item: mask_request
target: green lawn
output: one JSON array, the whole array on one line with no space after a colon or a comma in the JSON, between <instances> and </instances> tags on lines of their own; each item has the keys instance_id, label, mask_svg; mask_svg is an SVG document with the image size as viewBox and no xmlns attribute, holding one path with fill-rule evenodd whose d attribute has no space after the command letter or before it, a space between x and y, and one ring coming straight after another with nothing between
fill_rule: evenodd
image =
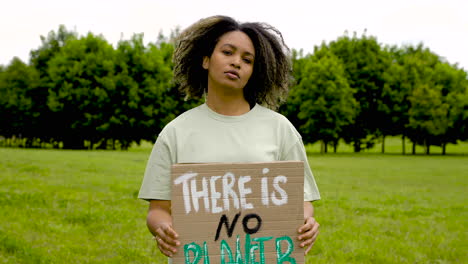
<instances>
[{"instance_id":1,"label":"green lawn","mask_svg":"<svg viewBox=\"0 0 468 264\"><path fill-rule=\"evenodd\" d=\"M466 196L468 184L468 158L461 156L404 156L369 154L367 155L345 155L311 156L310 161L321 190L322 200L316 204L318 221L322 224L320 239L312 254L310 263L468 263L468 206Z\"/></svg>"},{"instance_id":2,"label":"green lawn","mask_svg":"<svg viewBox=\"0 0 468 264\"><path fill-rule=\"evenodd\" d=\"M402 154L402 147L403 143L401 137L387 137L385 140L385 154ZM468 142L460 142L457 144L447 144L446 149L446 155L454 155L468 155ZM363 149L362 153L382 153L382 140L380 139L375 142L375 145L369 149ZM345 142L340 142L337 149L337 153L353 153L354 151L353 147L344 143ZM307 148L308 152L319 153L321 148L320 143L314 143L316 144L308 145ZM407 137L405 140L405 154L410 155L412 152L412 143ZM442 155L442 148L439 146L430 146L430 154L435 155ZM425 149L423 146L417 145L415 149L417 154L425 154ZM329 153L333 152L333 147L329 144L328 149Z\"/></svg>"},{"instance_id":3,"label":"green lawn","mask_svg":"<svg viewBox=\"0 0 468 264\"><path fill-rule=\"evenodd\" d=\"M157 252L145 225L147 203L136 198L151 146L147 144L127 152L115 151L84 151L0 149L0 263L164 263L164 258ZM317 219L321 224L321 233L314 248L307 259L307 263L468 263L468 206L466 193L468 189L468 155L459 155L416 155L379 154L374 151L358 154L350 153L319 155L313 145L308 147L311 164L323 199L315 203ZM452 147L452 153L466 153L466 143L457 148ZM407 152L411 149L408 143Z\"/></svg>"}]
</instances>

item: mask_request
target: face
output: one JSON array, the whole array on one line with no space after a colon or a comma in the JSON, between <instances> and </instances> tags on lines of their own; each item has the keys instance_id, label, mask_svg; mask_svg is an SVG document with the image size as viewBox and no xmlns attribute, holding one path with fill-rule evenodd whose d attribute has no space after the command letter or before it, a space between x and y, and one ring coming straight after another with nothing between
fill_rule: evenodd
<instances>
[{"instance_id":1,"label":"face","mask_svg":"<svg viewBox=\"0 0 468 264\"><path fill-rule=\"evenodd\" d=\"M252 75L255 56L255 50L251 39L244 33L240 31L231 31L221 36L213 51L211 57L204 57L203 62L203 68L208 70L208 89L228 89L234 92L242 91L245 86Z\"/></svg>"}]
</instances>

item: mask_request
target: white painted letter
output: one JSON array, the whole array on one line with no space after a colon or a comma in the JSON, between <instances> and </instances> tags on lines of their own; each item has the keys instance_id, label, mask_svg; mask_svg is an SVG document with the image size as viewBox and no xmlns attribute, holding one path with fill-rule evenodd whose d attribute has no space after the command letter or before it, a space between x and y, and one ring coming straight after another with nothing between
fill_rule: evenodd
<instances>
[{"instance_id":1,"label":"white painted letter","mask_svg":"<svg viewBox=\"0 0 468 264\"><path fill-rule=\"evenodd\" d=\"M181 183L184 185L182 187L183 191L183 195L184 203L186 214L187 214L191 211L190 198L190 194L189 190L188 181L189 180L192 178L197 176L199 174L197 173L185 173L174 180L174 184L177 185Z\"/></svg>"},{"instance_id":2,"label":"white painted letter","mask_svg":"<svg viewBox=\"0 0 468 264\"><path fill-rule=\"evenodd\" d=\"M191 191L192 201L195 212L198 212L199 208L198 198L204 198L205 211L210 213L209 197L207 180L204 176L202 179L202 189L201 191L197 191L196 181L195 179L191 180Z\"/></svg>"},{"instance_id":3,"label":"white painted letter","mask_svg":"<svg viewBox=\"0 0 468 264\"><path fill-rule=\"evenodd\" d=\"M234 187L235 181L235 176L231 173L229 172L224 175L222 180L223 182L223 192L224 210L228 211L230 208L229 196L231 196L234 204L234 209L240 209L238 197L236 193L232 188ZM231 182L228 182L228 178L230 178Z\"/></svg>"},{"instance_id":4,"label":"white painted letter","mask_svg":"<svg viewBox=\"0 0 468 264\"><path fill-rule=\"evenodd\" d=\"M253 209L253 205L251 203L247 203L246 200L246 195L252 193L252 192L251 188L245 188L244 184L250 181L252 177L248 176L240 176L238 181L238 185L240 197L240 202L242 210L243 209Z\"/></svg>"},{"instance_id":5,"label":"white painted letter","mask_svg":"<svg viewBox=\"0 0 468 264\"><path fill-rule=\"evenodd\" d=\"M268 191L268 179L267 177L263 177L261 180L261 187L262 201L263 205L268 206L269 202Z\"/></svg>"},{"instance_id":6,"label":"white painted letter","mask_svg":"<svg viewBox=\"0 0 468 264\"><path fill-rule=\"evenodd\" d=\"M263 177L261 180L261 189L262 201L263 205L268 206L269 202L268 191L268 179L267 177ZM267 168L263 168L262 172L264 176L265 175L269 172L269 169Z\"/></svg>"},{"instance_id":7,"label":"white painted letter","mask_svg":"<svg viewBox=\"0 0 468 264\"><path fill-rule=\"evenodd\" d=\"M273 181L273 186L276 191L280 194L281 198L282 199L278 199L276 196L274 190L271 194L271 196L272 202L276 205L282 205L287 204L288 200L288 196L284 189L283 189L279 186L278 182L286 183L287 181L287 177L282 175L278 175L280 176L276 176Z\"/></svg>"},{"instance_id":8,"label":"white painted letter","mask_svg":"<svg viewBox=\"0 0 468 264\"><path fill-rule=\"evenodd\" d=\"M220 176L212 176L210 179L210 187L211 203L212 213L218 213L222 212L223 209L221 207L217 206L217 202L220 197L221 199L221 193L216 191L216 180L222 177Z\"/></svg>"}]
</instances>

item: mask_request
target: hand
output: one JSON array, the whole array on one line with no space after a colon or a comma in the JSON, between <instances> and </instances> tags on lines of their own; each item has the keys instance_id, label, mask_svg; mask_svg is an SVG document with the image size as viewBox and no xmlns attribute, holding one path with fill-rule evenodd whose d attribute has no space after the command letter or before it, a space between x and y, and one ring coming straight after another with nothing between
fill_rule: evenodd
<instances>
[{"instance_id":1,"label":"hand","mask_svg":"<svg viewBox=\"0 0 468 264\"><path fill-rule=\"evenodd\" d=\"M305 256L309 252L313 245L319 233L319 224L315 219L314 217L310 216L305 219L304 224L303 226L298 229L299 236L298 237L298 241L302 241L300 245L301 247L306 248L305 251Z\"/></svg>"},{"instance_id":2,"label":"hand","mask_svg":"<svg viewBox=\"0 0 468 264\"><path fill-rule=\"evenodd\" d=\"M177 248L180 244L181 243L177 240L178 236L178 235L169 223L164 223L160 225L159 225L157 229L155 230L156 234L153 239L156 240L157 244L158 247L161 252L168 257L170 257L177 252Z\"/></svg>"}]
</instances>

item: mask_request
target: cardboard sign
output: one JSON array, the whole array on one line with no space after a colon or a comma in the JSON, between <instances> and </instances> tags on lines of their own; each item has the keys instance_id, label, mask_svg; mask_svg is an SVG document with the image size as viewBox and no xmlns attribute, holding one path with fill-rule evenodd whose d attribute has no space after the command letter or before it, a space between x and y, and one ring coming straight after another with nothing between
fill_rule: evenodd
<instances>
[{"instance_id":1,"label":"cardboard sign","mask_svg":"<svg viewBox=\"0 0 468 264\"><path fill-rule=\"evenodd\" d=\"M257 163L244 163L178 164L172 166L172 206L173 226L178 233L181 246L173 258L173 263L178 264L280 264L285 263L304 264L304 249L299 246L297 230L304 222L303 209L303 193L304 171L303 162L287 161L285 162Z\"/></svg>"}]
</instances>

